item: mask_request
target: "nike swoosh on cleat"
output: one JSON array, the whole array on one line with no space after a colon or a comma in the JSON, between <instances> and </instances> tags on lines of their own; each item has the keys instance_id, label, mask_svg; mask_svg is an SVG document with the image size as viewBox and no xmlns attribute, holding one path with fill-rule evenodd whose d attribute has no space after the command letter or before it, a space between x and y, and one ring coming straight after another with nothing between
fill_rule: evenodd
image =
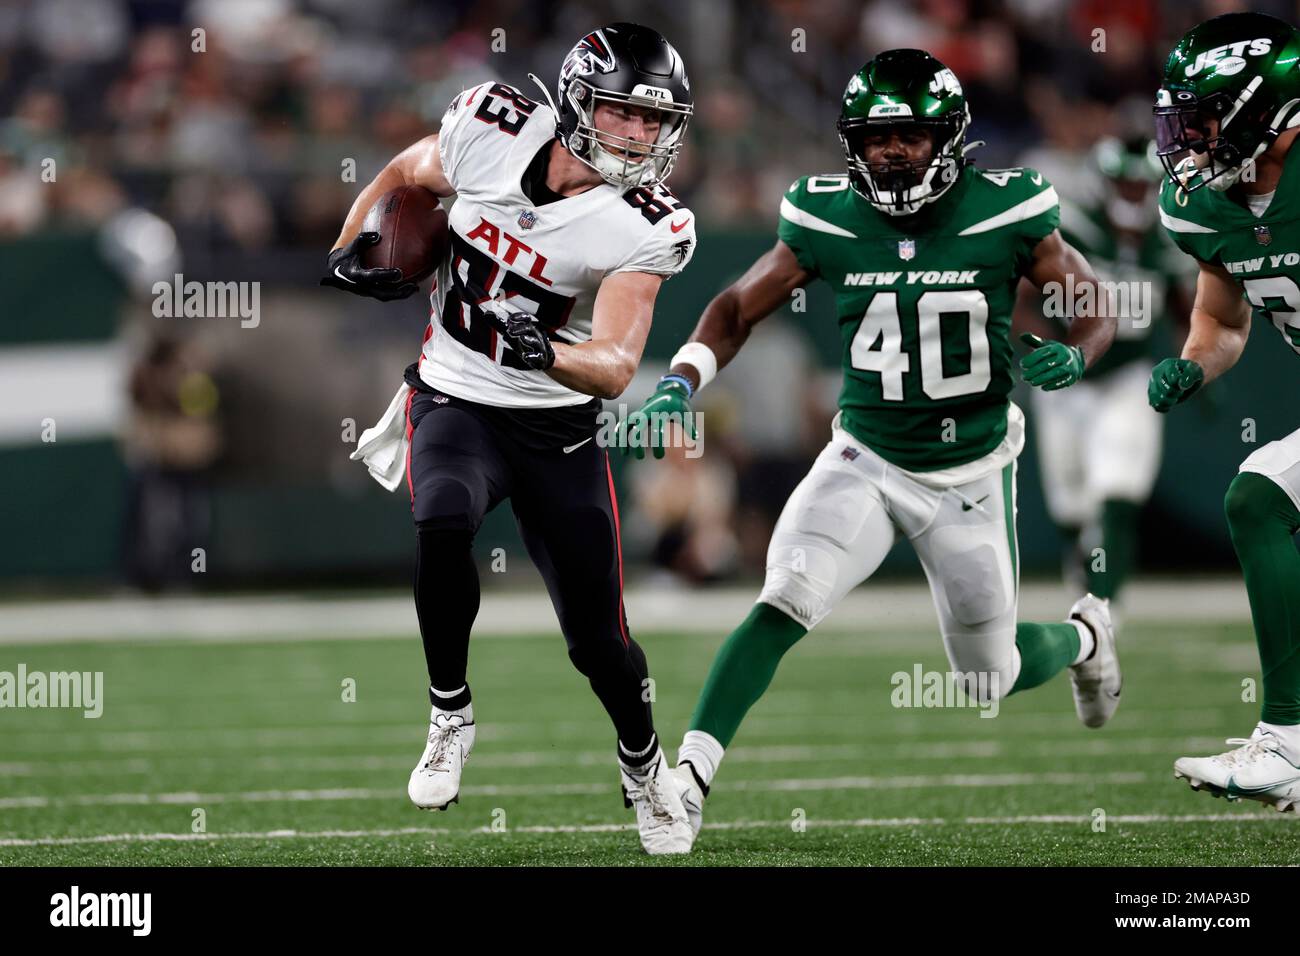
<instances>
[{"instance_id":1,"label":"nike swoosh on cleat","mask_svg":"<svg viewBox=\"0 0 1300 956\"><path fill-rule=\"evenodd\" d=\"M1300 775L1287 780L1281 781L1255 788L1248 788L1239 786L1235 782L1235 777L1230 776L1224 787L1225 791L1229 793L1243 795L1260 794L1277 787L1287 786L1300 780Z\"/></svg>"}]
</instances>

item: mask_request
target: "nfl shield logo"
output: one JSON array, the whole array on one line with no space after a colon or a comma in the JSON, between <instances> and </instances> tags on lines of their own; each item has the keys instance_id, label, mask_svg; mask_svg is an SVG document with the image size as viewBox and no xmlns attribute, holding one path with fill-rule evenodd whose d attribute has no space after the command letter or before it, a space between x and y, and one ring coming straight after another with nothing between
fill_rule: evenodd
<instances>
[{"instance_id":1,"label":"nfl shield logo","mask_svg":"<svg viewBox=\"0 0 1300 956\"><path fill-rule=\"evenodd\" d=\"M526 210L521 212L518 221L519 226L525 230L531 229L537 221L537 214L531 210Z\"/></svg>"},{"instance_id":2,"label":"nfl shield logo","mask_svg":"<svg viewBox=\"0 0 1300 956\"><path fill-rule=\"evenodd\" d=\"M1265 225L1257 225L1254 229L1256 241L1261 245L1269 245L1272 240L1271 233L1269 227Z\"/></svg>"},{"instance_id":3,"label":"nfl shield logo","mask_svg":"<svg viewBox=\"0 0 1300 956\"><path fill-rule=\"evenodd\" d=\"M898 254L901 260L907 261L914 258L916 248L914 240L908 239L898 241Z\"/></svg>"}]
</instances>

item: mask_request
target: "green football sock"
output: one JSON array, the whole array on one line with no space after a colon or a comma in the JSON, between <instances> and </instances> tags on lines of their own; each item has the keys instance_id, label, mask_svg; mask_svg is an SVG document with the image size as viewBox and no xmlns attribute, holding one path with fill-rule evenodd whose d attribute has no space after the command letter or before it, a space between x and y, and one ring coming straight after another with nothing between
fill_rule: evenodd
<instances>
[{"instance_id":1,"label":"green football sock","mask_svg":"<svg viewBox=\"0 0 1300 956\"><path fill-rule=\"evenodd\" d=\"M1104 562L1098 569L1098 563L1090 553L1084 555L1089 590L1098 597L1110 599L1117 597L1134 566L1137 546L1137 523L1140 507L1137 503L1115 499L1104 501L1101 518L1102 545Z\"/></svg>"},{"instance_id":2,"label":"green football sock","mask_svg":"<svg viewBox=\"0 0 1300 956\"><path fill-rule=\"evenodd\" d=\"M787 614L770 605L761 602L756 604L750 614L728 637L715 657L690 723L690 729L708 732L725 747L729 745L749 708L760 698L771 682L781 658L807 631Z\"/></svg>"},{"instance_id":3,"label":"green football sock","mask_svg":"<svg viewBox=\"0 0 1300 956\"><path fill-rule=\"evenodd\" d=\"M1072 664L1080 651L1080 635L1074 624L1067 622L1037 623L1024 622L1017 624L1015 643L1021 654L1021 670L1010 693L1015 693L1042 684L1059 672Z\"/></svg>"},{"instance_id":4,"label":"green football sock","mask_svg":"<svg viewBox=\"0 0 1300 956\"><path fill-rule=\"evenodd\" d=\"M1285 492L1271 478L1245 471L1234 478L1225 497L1225 509L1233 543L1243 572L1257 640L1263 676L1261 719L1265 722L1284 725L1300 724L1300 557L1293 538L1300 526L1300 512Z\"/></svg>"}]
</instances>

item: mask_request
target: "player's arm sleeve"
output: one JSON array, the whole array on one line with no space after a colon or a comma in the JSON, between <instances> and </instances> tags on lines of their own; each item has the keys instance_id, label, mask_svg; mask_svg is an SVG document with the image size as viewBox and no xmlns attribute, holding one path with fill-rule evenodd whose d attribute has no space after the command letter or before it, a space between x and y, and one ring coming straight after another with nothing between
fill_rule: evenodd
<instances>
[{"instance_id":1,"label":"player's arm sleeve","mask_svg":"<svg viewBox=\"0 0 1300 956\"><path fill-rule=\"evenodd\" d=\"M1025 167L1020 182L1028 186L1025 195L1006 213L1016 219L1018 273L1022 275L1028 270L1033 260L1033 251L1041 241L1061 227L1061 203L1054 187L1042 174L1031 168Z\"/></svg>"},{"instance_id":2,"label":"player's arm sleeve","mask_svg":"<svg viewBox=\"0 0 1300 956\"><path fill-rule=\"evenodd\" d=\"M605 274L610 275L622 272L644 272L670 278L683 270L692 258L696 247L695 216L683 207L678 207L673 215L662 218L627 258ZM680 227L675 233L671 227L676 222ZM683 225L682 219L683 215L689 217Z\"/></svg>"},{"instance_id":3,"label":"player's arm sleeve","mask_svg":"<svg viewBox=\"0 0 1300 956\"><path fill-rule=\"evenodd\" d=\"M483 130L491 129L484 124L474 122L473 115L483 97L487 95L492 83L486 82L463 91L451 101L444 115L439 129L438 146L444 173L453 189L459 194L464 184L464 159Z\"/></svg>"},{"instance_id":4,"label":"player's arm sleeve","mask_svg":"<svg viewBox=\"0 0 1300 956\"><path fill-rule=\"evenodd\" d=\"M819 275L809 233L801 221L804 215L801 201L805 194L804 188L805 180L801 178L793 184L782 197L777 230L778 238L792 250L800 267L812 276Z\"/></svg>"}]
</instances>

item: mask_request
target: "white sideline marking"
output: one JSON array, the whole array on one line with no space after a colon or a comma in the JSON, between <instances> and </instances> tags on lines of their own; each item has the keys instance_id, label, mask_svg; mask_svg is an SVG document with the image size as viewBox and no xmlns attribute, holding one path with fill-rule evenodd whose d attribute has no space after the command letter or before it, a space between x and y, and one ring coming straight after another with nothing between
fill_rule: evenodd
<instances>
[{"instance_id":1,"label":"white sideline marking","mask_svg":"<svg viewBox=\"0 0 1300 956\"><path fill-rule=\"evenodd\" d=\"M1017 758L1194 753L1219 749L1223 739L1216 737L1177 737L1064 741L1002 740L977 740L957 742L916 742L880 747L858 744L739 746L727 749L727 765L808 762L864 762L894 759L925 760L985 759L1013 755ZM175 763L189 773L226 770L229 760L176 755L153 758L93 759L65 758L19 763L0 763L0 776L50 777L92 774L151 775ZM405 755L379 756L369 753L326 757L302 756L263 756L244 762L242 769L273 773L298 772L380 771L410 768L410 758ZM476 752L473 764L478 768L521 768L545 766L566 767L613 766L609 750L559 751Z\"/></svg>"},{"instance_id":2,"label":"white sideline marking","mask_svg":"<svg viewBox=\"0 0 1300 956\"><path fill-rule=\"evenodd\" d=\"M251 832L211 833L128 833L70 837L0 838L0 847L62 846L111 843L198 842L230 840L301 839L348 839L405 836L442 836L458 833L478 835L498 835L489 826L460 831L444 828L420 828L412 827L389 829L304 831L285 829ZM1052 815L946 818L870 818L805 821L808 827L821 829L890 828L922 826L1071 824L1092 825L1092 816ZM1162 814L1113 815L1107 821L1118 824L1270 822L1284 815L1258 812L1244 812L1235 814L1166 815ZM514 827L504 832L528 834L593 834L636 830L632 823ZM759 821L706 822L703 829L718 831L774 828L785 829L791 825L789 820Z\"/></svg>"},{"instance_id":3,"label":"white sideline marking","mask_svg":"<svg viewBox=\"0 0 1300 956\"><path fill-rule=\"evenodd\" d=\"M961 774L891 777L862 776L815 779L744 780L728 782L727 789L763 792L889 789L936 787L976 788L1039 785L1072 785L1093 783L1132 784L1148 782L1150 775L1138 771L1106 774L1056 773ZM49 797L34 795L0 798L0 809L18 809L66 806L164 805L197 805L227 803L306 802L347 800L395 799L407 796L404 788L332 788L200 793L192 792L93 794ZM461 787L464 796L543 796L608 793L616 790L612 783L485 785Z\"/></svg>"},{"instance_id":4,"label":"white sideline marking","mask_svg":"<svg viewBox=\"0 0 1300 956\"><path fill-rule=\"evenodd\" d=\"M179 757L195 750L236 750L241 755L251 748L259 751L280 748L304 749L305 727L239 728L171 727L164 730L115 730L110 734L89 730L69 730L65 727L25 730L4 741L7 756L18 762L32 762L33 757L60 753L92 755L159 752L172 752ZM411 741L422 742L427 716L413 722L331 726L312 729L317 746L400 746L404 753ZM1121 716L1131 719L1137 715L1189 731L1221 729L1227 721L1239 722L1239 710L1227 705L1178 708L1129 707ZM480 742L535 737L540 726L555 737L591 737L592 720L554 720L523 722L481 720ZM1027 743L1042 735L1054 743L1058 734L1073 735L1080 745L1100 743L1077 737L1081 726L1068 704L1052 712L1036 711L1016 715L1028 725L1013 741ZM953 733L931 721L932 712L916 709L891 711L888 717L890 735L916 738L915 743L951 742ZM864 712L846 710L841 716L796 714L801 732L807 737L826 731L838 734L856 729L866 738L877 727ZM781 710L781 697L775 694L762 711L745 721L747 738L790 738L791 714ZM973 708L965 709L972 724L989 730ZM1221 736L1209 748L1216 751L1223 749ZM768 709L783 716L766 716Z\"/></svg>"},{"instance_id":5,"label":"white sideline marking","mask_svg":"<svg viewBox=\"0 0 1300 956\"><path fill-rule=\"evenodd\" d=\"M860 776L817 779L749 780L728 782L727 790L772 791L884 790L936 787L982 788L989 787L1045 785L1065 786L1092 783L1120 785L1144 783L1151 779L1150 775L1142 772L1122 772L1105 774L1051 773L960 774L883 777Z\"/></svg>"},{"instance_id":6,"label":"white sideline marking","mask_svg":"<svg viewBox=\"0 0 1300 956\"><path fill-rule=\"evenodd\" d=\"M0 645L130 641L199 642L288 642L305 640L416 637L418 631L413 602L406 594L324 599L288 593L282 595L247 597L115 597L85 600L16 602L0 605ZM703 591L635 586L626 595L628 617L637 631L726 633L747 615L760 589L755 585ZM1242 581L1230 578L1186 579L1173 580L1139 579L1130 583L1125 595L1126 621L1250 622L1250 612ZM849 594L817 633L850 632L869 643L896 638L900 629L936 629L935 611L925 582L867 583ZM554 612L544 591L486 593L474 627L474 637L559 634ZM1028 583L1019 592L1019 617L1025 620L1059 620L1074 598L1059 583Z\"/></svg>"},{"instance_id":7,"label":"white sideline marking","mask_svg":"<svg viewBox=\"0 0 1300 956\"><path fill-rule=\"evenodd\" d=\"M202 842L220 840L306 838L334 839L385 837L408 835L442 835L453 832L447 829L409 827L394 829L302 831L288 829L253 832L209 833L141 833L105 834L81 837L0 838L0 847L68 846L72 845L147 842Z\"/></svg>"}]
</instances>

